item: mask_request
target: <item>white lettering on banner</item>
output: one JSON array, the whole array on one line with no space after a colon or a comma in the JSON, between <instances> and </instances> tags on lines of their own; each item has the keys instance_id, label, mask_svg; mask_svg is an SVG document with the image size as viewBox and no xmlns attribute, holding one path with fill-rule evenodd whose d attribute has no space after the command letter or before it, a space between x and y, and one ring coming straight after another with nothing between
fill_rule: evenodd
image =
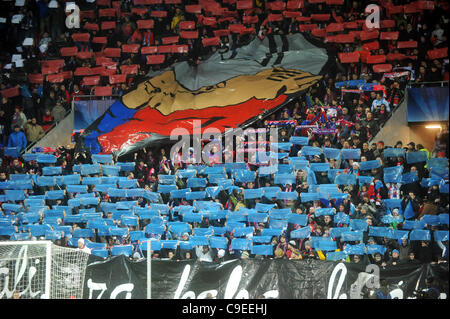
<instances>
[{"instance_id":1,"label":"white lettering on banner","mask_svg":"<svg viewBox=\"0 0 450 319\"><path fill-rule=\"evenodd\" d=\"M101 299L101 298L103 294L107 289L107 287L105 283L96 283L91 280L93 279L88 279L87 284L87 285L89 289L89 295L88 299L94 299L92 298L93 294L93 291L101 290L101 292L97 298L97 299Z\"/></svg>"},{"instance_id":2,"label":"white lettering on banner","mask_svg":"<svg viewBox=\"0 0 450 319\"><path fill-rule=\"evenodd\" d=\"M3 288L0 294L0 299L2 299L6 294L6 298L11 298L16 290L18 285L23 278L27 270L28 264L28 247L25 245L20 249L14 269L14 285L12 290L9 290L9 286L10 268L6 267L0 268L0 276L4 276L3 283ZM29 290L30 297L33 298L41 294L41 291L39 290L35 292L32 291L32 281L37 271L36 267L30 266L28 270L28 283L23 291L18 291L19 296L25 295ZM39 259L36 259L36 264L39 264Z\"/></svg>"},{"instance_id":3,"label":"white lettering on banner","mask_svg":"<svg viewBox=\"0 0 450 319\"><path fill-rule=\"evenodd\" d=\"M226 288L225 287L224 299L232 299L234 296L234 299L250 299L249 293L246 289L242 289L236 294L238 288L242 278L242 272L243 274L242 266L238 265L233 270L230 275ZM190 265L186 265L181 276L180 281L178 285L174 295L174 299L179 299L182 291L186 284L191 269ZM217 290L210 290L201 292L196 299L204 299L208 294L211 294L212 298L216 298L218 293ZM277 298L279 294L278 290L271 290L264 293L265 298ZM182 295L180 299L195 299L197 295L192 291L188 291Z\"/></svg>"},{"instance_id":4,"label":"white lettering on banner","mask_svg":"<svg viewBox=\"0 0 450 319\"><path fill-rule=\"evenodd\" d=\"M103 295L108 289L106 283L97 283L92 281L92 279L88 279L87 284L89 291L88 299L93 299L93 292L96 291L101 291L97 297L96 299L101 299ZM125 299L131 299L132 295L132 292L134 288L134 284L132 283L125 283L127 284L122 284L115 287L113 290L110 295L110 299L116 299L119 294L123 292L126 292Z\"/></svg>"},{"instance_id":5,"label":"white lettering on banner","mask_svg":"<svg viewBox=\"0 0 450 319\"><path fill-rule=\"evenodd\" d=\"M78 6L73 2L67 2L66 5L65 12L71 13L66 17L65 23L67 28L70 29L76 28L80 28L80 10Z\"/></svg>"},{"instance_id":6,"label":"white lettering on banner","mask_svg":"<svg viewBox=\"0 0 450 319\"><path fill-rule=\"evenodd\" d=\"M122 284L118 286L111 292L110 299L116 299L117 295L123 292L127 292L125 298L126 299L131 299L132 292L134 288L134 284L130 283L126 283L128 284Z\"/></svg>"},{"instance_id":7,"label":"white lettering on banner","mask_svg":"<svg viewBox=\"0 0 450 319\"><path fill-rule=\"evenodd\" d=\"M330 278L327 295L327 299L338 299L338 295L340 299L347 299L347 295L344 293L343 295L339 296L340 291L347 274L347 269L344 263L340 263L334 268ZM334 294L332 298L332 295L335 278L337 274L340 270L341 272L340 277Z\"/></svg>"},{"instance_id":8,"label":"white lettering on banner","mask_svg":"<svg viewBox=\"0 0 450 319\"><path fill-rule=\"evenodd\" d=\"M370 15L366 17L365 23L367 28L370 29L374 28L379 29L380 27L380 9L378 5L373 4L369 4L365 9L365 13Z\"/></svg>"}]
</instances>

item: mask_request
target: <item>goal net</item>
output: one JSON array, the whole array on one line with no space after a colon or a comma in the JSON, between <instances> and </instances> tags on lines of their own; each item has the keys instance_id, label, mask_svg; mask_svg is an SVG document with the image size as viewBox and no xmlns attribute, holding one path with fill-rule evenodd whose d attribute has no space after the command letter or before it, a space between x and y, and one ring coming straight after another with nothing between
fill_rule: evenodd
<instances>
[{"instance_id":1,"label":"goal net","mask_svg":"<svg viewBox=\"0 0 450 319\"><path fill-rule=\"evenodd\" d=\"M6 241L0 243L0 299L8 298L33 299L65 299L72 298L81 299L83 295L83 287L85 271L89 254L79 251L76 249L57 246L48 241Z\"/></svg>"}]
</instances>

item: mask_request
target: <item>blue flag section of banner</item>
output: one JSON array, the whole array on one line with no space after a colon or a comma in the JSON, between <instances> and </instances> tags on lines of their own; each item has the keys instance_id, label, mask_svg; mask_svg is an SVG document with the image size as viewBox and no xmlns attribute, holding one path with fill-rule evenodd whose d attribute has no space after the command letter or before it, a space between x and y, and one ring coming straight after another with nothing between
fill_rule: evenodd
<instances>
[{"instance_id":1,"label":"blue flag section of banner","mask_svg":"<svg viewBox=\"0 0 450 319\"><path fill-rule=\"evenodd\" d=\"M385 203L386 208L390 209L395 208L400 208L401 206L402 199L383 199L384 205Z\"/></svg>"},{"instance_id":2,"label":"blue flag section of banner","mask_svg":"<svg viewBox=\"0 0 450 319\"><path fill-rule=\"evenodd\" d=\"M391 238L393 230L388 227L379 227L369 226L369 236L380 237L386 237Z\"/></svg>"},{"instance_id":3,"label":"blue flag section of banner","mask_svg":"<svg viewBox=\"0 0 450 319\"><path fill-rule=\"evenodd\" d=\"M374 254L379 253L383 255L384 255L386 251L386 247L385 247L381 245L374 244L372 245L366 245L366 249L367 249L366 253L369 254L373 255Z\"/></svg>"},{"instance_id":4,"label":"blue flag section of banner","mask_svg":"<svg viewBox=\"0 0 450 319\"><path fill-rule=\"evenodd\" d=\"M327 260L332 261L336 261L345 260L347 256L347 255L344 251L340 251L336 252L330 251L331 252L327 252L326 257Z\"/></svg>"},{"instance_id":5,"label":"blue flag section of banner","mask_svg":"<svg viewBox=\"0 0 450 319\"><path fill-rule=\"evenodd\" d=\"M368 161L363 161L359 162L360 166L360 170L362 171L375 169L381 167L381 164L379 160L372 160Z\"/></svg>"},{"instance_id":6,"label":"blue flag section of banner","mask_svg":"<svg viewBox=\"0 0 450 319\"><path fill-rule=\"evenodd\" d=\"M294 144L295 145L304 145L302 146L308 145L308 137L298 136L292 136L290 139L290 143Z\"/></svg>"},{"instance_id":7,"label":"blue flag section of banner","mask_svg":"<svg viewBox=\"0 0 450 319\"><path fill-rule=\"evenodd\" d=\"M338 160L340 157L341 151L340 149L332 148L322 147L322 149L323 153L326 158L334 159Z\"/></svg>"},{"instance_id":8,"label":"blue flag section of banner","mask_svg":"<svg viewBox=\"0 0 450 319\"><path fill-rule=\"evenodd\" d=\"M291 238L306 238L310 237L311 231L310 227L308 225L307 227L303 227L293 231L292 230L290 234Z\"/></svg>"},{"instance_id":9,"label":"blue flag section of banner","mask_svg":"<svg viewBox=\"0 0 450 319\"><path fill-rule=\"evenodd\" d=\"M257 255L268 256L272 256L273 254L273 246L271 245L252 245L251 249L251 253Z\"/></svg>"},{"instance_id":10,"label":"blue flag section of banner","mask_svg":"<svg viewBox=\"0 0 450 319\"><path fill-rule=\"evenodd\" d=\"M401 182L403 184L409 184L418 181L419 179L417 172L408 172L410 173L405 173L402 175Z\"/></svg>"},{"instance_id":11,"label":"blue flag section of banner","mask_svg":"<svg viewBox=\"0 0 450 319\"><path fill-rule=\"evenodd\" d=\"M384 158L393 157L404 157L406 152L405 149L401 148L386 148L383 152L383 154Z\"/></svg>"},{"instance_id":12,"label":"blue flag section of banner","mask_svg":"<svg viewBox=\"0 0 450 319\"><path fill-rule=\"evenodd\" d=\"M437 241L441 242L444 241L448 241L449 239L449 231L447 230L436 230L433 232L434 238L434 240Z\"/></svg>"},{"instance_id":13,"label":"blue flag section of banner","mask_svg":"<svg viewBox=\"0 0 450 319\"><path fill-rule=\"evenodd\" d=\"M317 147L309 146L303 146L301 150L301 154L304 156L308 156L321 155L322 151L321 148Z\"/></svg>"},{"instance_id":14,"label":"blue flag section of banner","mask_svg":"<svg viewBox=\"0 0 450 319\"><path fill-rule=\"evenodd\" d=\"M226 237L220 237L212 236L211 235L209 244L211 248L223 249L227 249L228 245L228 242Z\"/></svg>"},{"instance_id":15,"label":"blue flag section of banner","mask_svg":"<svg viewBox=\"0 0 450 319\"><path fill-rule=\"evenodd\" d=\"M347 254L350 255L364 255L366 254L365 247L366 247L364 243L359 243L361 244L354 245L346 244L343 251Z\"/></svg>"},{"instance_id":16,"label":"blue flag section of banner","mask_svg":"<svg viewBox=\"0 0 450 319\"><path fill-rule=\"evenodd\" d=\"M371 176L360 176L362 175L358 176L358 181L359 185L367 184L371 184L373 182L374 178Z\"/></svg>"},{"instance_id":17,"label":"blue flag section of banner","mask_svg":"<svg viewBox=\"0 0 450 319\"><path fill-rule=\"evenodd\" d=\"M330 168L330 167L329 163L310 163L310 169L315 172L325 172L329 170Z\"/></svg>"},{"instance_id":18,"label":"blue flag section of banner","mask_svg":"<svg viewBox=\"0 0 450 319\"><path fill-rule=\"evenodd\" d=\"M347 231L349 232L345 232L341 233L341 241L362 241L363 239L363 232L361 231Z\"/></svg>"},{"instance_id":19,"label":"blue flag section of banner","mask_svg":"<svg viewBox=\"0 0 450 319\"><path fill-rule=\"evenodd\" d=\"M308 168L309 161L301 157L290 157L289 160L290 163L295 170L306 170L307 166Z\"/></svg>"},{"instance_id":20,"label":"blue flag section of banner","mask_svg":"<svg viewBox=\"0 0 450 319\"><path fill-rule=\"evenodd\" d=\"M415 229L410 232L410 234L409 239L412 241L430 241L431 239L431 233L429 230Z\"/></svg>"},{"instance_id":21,"label":"blue flag section of banner","mask_svg":"<svg viewBox=\"0 0 450 319\"><path fill-rule=\"evenodd\" d=\"M342 158L345 159L350 159L359 160L361 156L361 149L342 149Z\"/></svg>"},{"instance_id":22,"label":"blue flag section of banner","mask_svg":"<svg viewBox=\"0 0 450 319\"><path fill-rule=\"evenodd\" d=\"M404 211L404 215L403 213L405 219L410 219L414 217L415 215L415 213L413 209L410 201L409 201Z\"/></svg>"},{"instance_id":23,"label":"blue flag section of banner","mask_svg":"<svg viewBox=\"0 0 450 319\"><path fill-rule=\"evenodd\" d=\"M427 153L424 151L417 151L415 152L410 152L406 153L406 160L408 164L411 164L421 162L425 162L428 160Z\"/></svg>"},{"instance_id":24,"label":"blue flag section of banner","mask_svg":"<svg viewBox=\"0 0 450 319\"><path fill-rule=\"evenodd\" d=\"M284 200L297 200L298 196L298 193L295 191L291 191L293 192L277 192L277 199Z\"/></svg>"},{"instance_id":25,"label":"blue flag section of banner","mask_svg":"<svg viewBox=\"0 0 450 319\"><path fill-rule=\"evenodd\" d=\"M243 238L236 238L231 241L231 249L234 250L251 250L251 240Z\"/></svg>"},{"instance_id":26,"label":"blue flag section of banner","mask_svg":"<svg viewBox=\"0 0 450 319\"><path fill-rule=\"evenodd\" d=\"M301 202L306 202L319 200L319 193L302 193L300 194Z\"/></svg>"},{"instance_id":27,"label":"blue flag section of banner","mask_svg":"<svg viewBox=\"0 0 450 319\"><path fill-rule=\"evenodd\" d=\"M355 185L357 180L356 175L350 174L339 174L341 175L337 175L335 179L335 183L339 185Z\"/></svg>"}]
</instances>

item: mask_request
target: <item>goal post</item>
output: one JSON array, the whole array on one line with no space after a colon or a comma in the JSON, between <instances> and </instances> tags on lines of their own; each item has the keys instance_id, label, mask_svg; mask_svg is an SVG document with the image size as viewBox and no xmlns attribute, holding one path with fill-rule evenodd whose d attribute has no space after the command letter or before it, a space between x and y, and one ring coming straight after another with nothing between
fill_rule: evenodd
<instances>
[{"instance_id":1,"label":"goal post","mask_svg":"<svg viewBox=\"0 0 450 319\"><path fill-rule=\"evenodd\" d=\"M89 254L76 249L57 246L50 241L2 241L0 244L0 299L5 298L38 299L65 299L72 298L81 299L83 296L83 288L85 271Z\"/></svg>"}]
</instances>

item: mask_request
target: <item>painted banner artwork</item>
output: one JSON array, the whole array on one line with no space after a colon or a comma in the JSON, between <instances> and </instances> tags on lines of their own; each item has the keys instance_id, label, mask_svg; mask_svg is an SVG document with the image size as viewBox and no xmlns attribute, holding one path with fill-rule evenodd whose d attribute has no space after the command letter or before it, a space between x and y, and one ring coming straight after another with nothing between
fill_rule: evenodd
<instances>
[{"instance_id":1,"label":"painted banner artwork","mask_svg":"<svg viewBox=\"0 0 450 319\"><path fill-rule=\"evenodd\" d=\"M406 264L377 270L373 267L348 263L314 260L252 260L232 260L220 263L203 263L196 261L182 261L178 262L159 260L152 260L152 290L152 299L168 300L173 299L204 299L208 293L215 299L257 299L262 297L270 299L364 299L370 283L377 276L387 281L392 299L396 298L401 299L414 298L415 292L426 287L425 280L428 276L432 276L441 283L440 292L448 295L448 278L445 265L433 264ZM104 260L95 256L90 257L85 275L83 299L147 299L147 265L146 261L133 262L122 255Z\"/></svg>"},{"instance_id":2,"label":"painted banner artwork","mask_svg":"<svg viewBox=\"0 0 450 319\"><path fill-rule=\"evenodd\" d=\"M83 134L85 145L90 148L92 153L114 153L119 156L163 139L167 139L174 128L185 128L192 135L194 120L201 120L202 133L206 128L215 128L223 132L228 128L249 126L260 114L273 112L316 83L322 78L320 74L328 60L327 50L312 44L299 34L285 36L271 36L263 40L255 39L247 45L227 54L215 54L195 67L183 62L176 64L170 68L150 74L148 79L138 84L135 89L125 94L110 107L104 114L88 127Z\"/></svg>"}]
</instances>

